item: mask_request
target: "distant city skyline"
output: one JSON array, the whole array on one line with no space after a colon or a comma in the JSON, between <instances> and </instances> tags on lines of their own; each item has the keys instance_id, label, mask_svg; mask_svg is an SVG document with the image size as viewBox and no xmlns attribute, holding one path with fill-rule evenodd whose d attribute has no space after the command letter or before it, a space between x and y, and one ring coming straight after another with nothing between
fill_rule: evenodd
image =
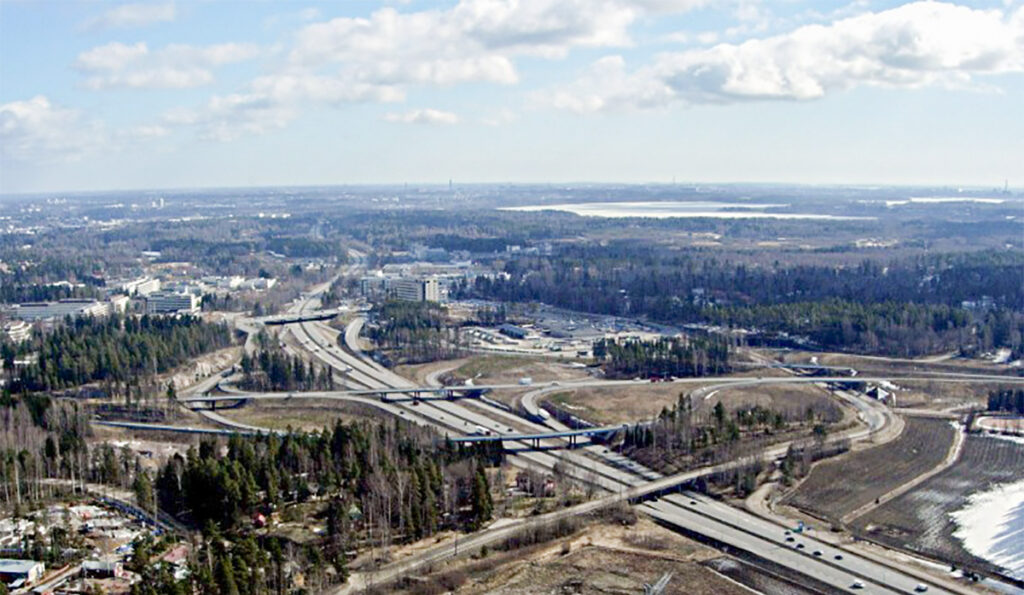
<instances>
[{"instance_id":1,"label":"distant city skyline","mask_svg":"<svg viewBox=\"0 0 1024 595\"><path fill-rule=\"evenodd\" d=\"M518 0L294 2L29 2L0 0L0 194L172 188L302 186L361 184L582 183L761 183L1004 187L1024 185L1024 1L943 2L699 0Z\"/></svg>"}]
</instances>

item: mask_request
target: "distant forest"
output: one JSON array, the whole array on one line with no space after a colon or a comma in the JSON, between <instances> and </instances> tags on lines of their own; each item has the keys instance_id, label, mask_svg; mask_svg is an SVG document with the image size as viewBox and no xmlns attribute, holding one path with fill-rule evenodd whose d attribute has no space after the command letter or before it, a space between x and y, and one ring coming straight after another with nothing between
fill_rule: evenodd
<instances>
[{"instance_id":1,"label":"distant forest","mask_svg":"<svg viewBox=\"0 0 1024 595\"><path fill-rule=\"evenodd\" d=\"M753 266L702 253L660 252L636 241L605 245L569 246L556 256L519 258L505 263L506 278L481 278L456 290L457 297L476 297L513 302L540 302L576 310L642 318L669 324L703 323L804 336L821 348L900 356L910 356L954 350L977 353L1005 346L1020 356L1024 331L1024 285L1021 281L1024 256L1016 252L983 252L908 258L885 264L869 260L852 267L820 266L788 266L778 261L769 266Z\"/></svg>"},{"instance_id":2,"label":"distant forest","mask_svg":"<svg viewBox=\"0 0 1024 595\"><path fill-rule=\"evenodd\" d=\"M117 315L103 318L81 317L67 321L50 332L34 334L30 340L16 349L9 342L1 346L4 370L11 376L13 392L58 390L93 382L104 384L111 394L129 390L129 386L170 370L199 355L228 346L232 343L231 329L221 324L211 324L194 317L158 317L146 315L139 317ZM13 375L14 359L19 354L35 353L39 357L20 371L16 379Z\"/></svg>"}]
</instances>

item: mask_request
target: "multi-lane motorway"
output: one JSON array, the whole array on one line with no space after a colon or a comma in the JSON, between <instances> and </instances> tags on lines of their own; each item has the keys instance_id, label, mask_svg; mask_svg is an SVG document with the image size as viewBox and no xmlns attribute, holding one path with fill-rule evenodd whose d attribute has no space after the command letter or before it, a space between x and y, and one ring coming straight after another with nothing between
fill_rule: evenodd
<instances>
[{"instance_id":1,"label":"multi-lane motorway","mask_svg":"<svg viewBox=\"0 0 1024 595\"><path fill-rule=\"evenodd\" d=\"M918 574L904 572L894 565L885 565L802 534L792 533L770 521L700 495L687 492L663 496L642 506L644 511L660 522L766 558L822 582L839 591L882 593L915 593L927 585L929 592L943 593L962 590L956 585L934 582L924 585ZM557 462L568 474L611 493L640 498L670 490L709 471L705 469L665 478L600 446L594 444L578 450L557 453L518 451L509 457L514 465L551 470ZM345 374L347 380L372 391L392 389L423 390L359 353L354 325L344 335L346 348L339 346L319 322L303 322L289 326L296 339L290 343ZM480 401L421 400L417 403L392 401L388 404L405 411L404 416L416 416L446 432L469 434L477 427L512 437L526 433L541 433L552 429ZM880 404L850 397L866 426L850 432L848 438L859 439L881 431L891 423L892 414ZM748 385L802 382L847 382L848 376L830 378L797 377L736 380ZM554 390L579 387L606 386L627 387L636 381L606 381L594 380L549 386ZM317 307L314 293L296 308L297 312ZM783 455L788 445L780 445L763 454L767 459ZM517 385L497 385L477 388L523 388ZM545 445L559 447L560 438L551 438ZM707 379L688 379L680 382L707 383ZM891 378L856 378L860 381L887 380ZM978 381L966 375L951 380ZM423 557L437 556L438 552L426 552Z\"/></svg>"},{"instance_id":2,"label":"multi-lane motorway","mask_svg":"<svg viewBox=\"0 0 1024 595\"><path fill-rule=\"evenodd\" d=\"M971 592L960 585L939 579L922 580L920 572L868 559L817 540L806 534L789 533L785 527L704 496L688 492L664 495L691 480L740 465L737 461L665 477L595 443L570 451L530 450L534 447L565 448L565 439L553 436L531 441L518 440L520 448L508 456L511 463L520 467L551 471L557 463L566 474L611 494L582 506L559 511L559 515L577 514L620 498L636 500L653 496L657 499L641 504L643 510L660 522L767 559L814 578L841 592L914 593L927 586L929 592ZM334 399L361 402L416 423L431 426L446 435L503 435L511 442L524 435L549 433L566 428L552 420L539 424L479 400L407 399L382 400L367 393L401 390L424 391L363 355L357 342L360 318L344 332L345 347L337 344L337 332L314 320L289 324L282 336L286 350L316 359L331 367L350 390L314 393L238 395L256 399ZM881 404L848 395L842 397L857 409L864 426L848 431L844 437L859 440L892 429L897 418ZM386 580L421 565L453 554L444 544L368 576L354 575L343 591L374 581ZM730 386L808 382L849 382L851 377L772 377L752 379L721 379L721 384ZM611 386L626 388L637 381L588 380L541 387L523 402L529 408L536 408L535 397L554 390ZM524 522L517 522L499 529L485 530L463 541L463 551L504 538L505 533ZM301 315L318 307L318 295L329 287L329 282L311 291L288 312ZM1018 378L948 374L941 377L952 382L1002 381L1024 382ZM199 410L213 421L241 429L252 429L213 412ZM789 444L780 444L762 453L766 460L783 456ZM680 379L679 384L706 384L708 379ZM936 380L936 375L922 374L899 378ZM883 381L897 377L857 378L858 381ZM475 388L524 388L519 385L495 385ZM210 389L212 385L192 392L183 399Z\"/></svg>"}]
</instances>

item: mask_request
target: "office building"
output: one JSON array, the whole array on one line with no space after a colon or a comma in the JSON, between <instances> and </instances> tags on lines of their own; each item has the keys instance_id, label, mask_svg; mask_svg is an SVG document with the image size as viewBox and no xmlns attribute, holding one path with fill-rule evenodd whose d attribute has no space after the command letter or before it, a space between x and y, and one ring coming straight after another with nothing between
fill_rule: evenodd
<instances>
[{"instance_id":1,"label":"office building","mask_svg":"<svg viewBox=\"0 0 1024 595\"><path fill-rule=\"evenodd\" d=\"M146 312L150 314L157 314L180 313L190 314L197 313L200 309L200 298L194 294L188 293L156 293L149 295L146 299Z\"/></svg>"},{"instance_id":2,"label":"office building","mask_svg":"<svg viewBox=\"0 0 1024 595\"><path fill-rule=\"evenodd\" d=\"M73 317L86 316L107 316L111 311L111 304L107 302L101 302L89 299L66 299L55 302L39 302L19 304L8 310L7 314L12 318L27 321L43 321L59 319L69 316Z\"/></svg>"},{"instance_id":3,"label":"office building","mask_svg":"<svg viewBox=\"0 0 1024 595\"><path fill-rule=\"evenodd\" d=\"M387 292L389 296L397 299L411 301L429 301L436 302L440 301L440 292L437 279L432 278L428 279L387 279Z\"/></svg>"}]
</instances>

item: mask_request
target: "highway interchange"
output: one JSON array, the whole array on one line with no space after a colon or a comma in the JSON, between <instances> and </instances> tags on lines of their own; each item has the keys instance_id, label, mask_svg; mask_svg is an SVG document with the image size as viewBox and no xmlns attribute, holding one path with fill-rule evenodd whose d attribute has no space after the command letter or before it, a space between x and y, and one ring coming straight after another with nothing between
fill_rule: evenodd
<instances>
[{"instance_id":1,"label":"highway interchange","mask_svg":"<svg viewBox=\"0 0 1024 595\"><path fill-rule=\"evenodd\" d=\"M373 396L375 391L426 391L363 355L357 338L362 319L357 317L341 337L345 345L338 345L339 333L312 319L286 325L280 336L286 350L331 366L347 390L306 393L233 394L222 398L271 399L327 399L362 403L417 424L433 427L443 435L458 436L504 436L510 462L515 466L549 472L558 464L562 472L609 495L542 517L512 522L496 529L482 531L462 541L463 552L506 538L510 531L551 518L583 513L619 501L641 502L640 509L663 524L766 559L813 578L837 591L861 593L915 593L926 587L929 593L971 592L967 587L892 562L873 559L819 540L705 496L679 489L689 481L744 464L735 461L665 477L604 447L581 439L582 447L570 451L563 436L529 440L521 437L569 430L550 417L541 424L478 399L448 400ZM856 408L863 424L832 439L862 440L888 433L898 435L900 418L880 403L840 391L837 396ZM443 544L369 574L356 573L337 592L349 592L373 583L379 585L417 567L454 555L450 545ZM539 420L536 398L559 389L612 386L626 388L637 381L587 381L540 385L523 399L523 406ZM849 376L825 378L793 377L722 379L715 388L803 382L823 383L849 381ZM201 397L216 387L221 379L217 375L179 396L183 403L195 407L213 399ZM959 382L992 381L1020 382L1024 379L960 374L920 375L913 378ZM325 283L309 292L291 307L289 316L317 311L318 297L331 283ZM200 407L195 411L215 422L240 432L265 431ZM765 461L783 457L789 444L773 445L762 454ZM878 381L912 377L888 376L856 378L860 381ZM707 379L679 379L678 384L707 383ZM525 388L520 385L495 385L475 388Z\"/></svg>"}]
</instances>

